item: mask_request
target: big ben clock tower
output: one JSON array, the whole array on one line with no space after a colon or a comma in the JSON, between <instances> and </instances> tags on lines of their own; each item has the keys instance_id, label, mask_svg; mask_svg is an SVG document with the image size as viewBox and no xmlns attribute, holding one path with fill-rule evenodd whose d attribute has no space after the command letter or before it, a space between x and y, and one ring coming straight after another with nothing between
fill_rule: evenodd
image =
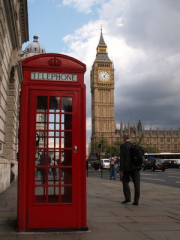
<instances>
[{"instance_id":1,"label":"big ben clock tower","mask_svg":"<svg viewBox=\"0 0 180 240\"><path fill-rule=\"evenodd\" d=\"M90 76L91 78L91 104L92 130L91 143L96 142L100 139L107 139L110 145L114 141L115 133L115 128L114 105L114 71L113 62L109 59L107 51L107 46L103 38L102 29L101 30L100 39L97 48L96 58L93 64Z\"/></svg>"}]
</instances>

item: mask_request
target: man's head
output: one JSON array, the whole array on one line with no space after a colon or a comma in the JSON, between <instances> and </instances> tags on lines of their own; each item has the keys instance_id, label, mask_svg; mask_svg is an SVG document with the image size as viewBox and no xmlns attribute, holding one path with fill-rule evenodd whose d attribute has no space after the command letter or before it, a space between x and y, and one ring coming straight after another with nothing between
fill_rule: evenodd
<instances>
[{"instance_id":1,"label":"man's head","mask_svg":"<svg viewBox=\"0 0 180 240\"><path fill-rule=\"evenodd\" d=\"M128 134L126 132L123 136L123 138L124 142L125 142L130 139Z\"/></svg>"}]
</instances>

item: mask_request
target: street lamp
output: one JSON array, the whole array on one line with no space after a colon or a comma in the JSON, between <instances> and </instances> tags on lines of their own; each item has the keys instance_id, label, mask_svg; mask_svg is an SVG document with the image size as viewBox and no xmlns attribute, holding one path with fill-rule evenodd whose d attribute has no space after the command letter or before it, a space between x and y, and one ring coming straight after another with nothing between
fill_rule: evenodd
<instances>
[{"instance_id":1,"label":"street lamp","mask_svg":"<svg viewBox=\"0 0 180 240\"><path fill-rule=\"evenodd\" d=\"M102 139L102 154L103 152L103 134L101 135Z\"/></svg>"}]
</instances>

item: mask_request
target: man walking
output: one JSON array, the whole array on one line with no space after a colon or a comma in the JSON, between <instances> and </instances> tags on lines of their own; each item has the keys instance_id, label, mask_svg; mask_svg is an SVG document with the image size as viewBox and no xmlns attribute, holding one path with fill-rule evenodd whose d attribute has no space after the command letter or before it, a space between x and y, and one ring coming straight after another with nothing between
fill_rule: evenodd
<instances>
[{"instance_id":1,"label":"man walking","mask_svg":"<svg viewBox=\"0 0 180 240\"><path fill-rule=\"evenodd\" d=\"M120 147L120 175L122 179L123 186L123 190L125 199L122 203L123 204L127 204L125 203L131 202L131 194L129 184L130 178L130 176L132 180L134 185L134 202L131 204L138 206L139 202L140 194L140 173L141 167L140 165L138 166L133 165L131 159L131 148L133 143L130 141L129 136L128 134L124 134L123 138L124 144L123 143Z\"/></svg>"}]
</instances>

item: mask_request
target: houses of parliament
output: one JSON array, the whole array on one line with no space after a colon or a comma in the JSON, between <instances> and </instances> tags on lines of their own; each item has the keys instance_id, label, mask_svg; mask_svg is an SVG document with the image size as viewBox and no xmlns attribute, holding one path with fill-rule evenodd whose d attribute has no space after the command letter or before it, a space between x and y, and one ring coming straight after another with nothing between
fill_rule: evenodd
<instances>
[{"instance_id":1,"label":"houses of parliament","mask_svg":"<svg viewBox=\"0 0 180 240\"><path fill-rule=\"evenodd\" d=\"M96 57L92 66L90 76L91 98L91 108L92 128L91 143L98 142L102 138L107 140L109 144L113 145L113 142L121 141L124 133L128 133L132 141L138 143L143 147L152 147L156 149L160 152L170 152L175 153L180 152L180 127L176 131L171 128L170 130L165 128L161 131L157 126L157 129L155 130L151 128L147 130L142 126L140 118L137 122L136 126L131 126L130 122L126 123L120 122L120 128L116 129L115 117L114 110L114 88L115 84L114 73L114 66L108 55L107 46L103 37L102 30L101 28L100 39L96 51Z\"/></svg>"}]
</instances>

